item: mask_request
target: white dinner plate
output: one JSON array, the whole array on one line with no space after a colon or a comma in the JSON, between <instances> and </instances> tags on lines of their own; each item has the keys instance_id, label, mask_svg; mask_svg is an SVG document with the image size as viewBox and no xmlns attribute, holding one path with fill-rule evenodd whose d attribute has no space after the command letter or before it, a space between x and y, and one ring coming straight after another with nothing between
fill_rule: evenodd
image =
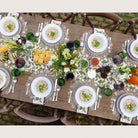
<instances>
[{"instance_id":1,"label":"white dinner plate","mask_svg":"<svg viewBox=\"0 0 138 138\"><path fill-rule=\"evenodd\" d=\"M130 52L132 55L133 56L137 59L138 59L138 53L137 55L134 51L135 44L136 45L138 46L138 40L134 40L131 44L129 48L130 48Z\"/></svg>"},{"instance_id":2,"label":"white dinner plate","mask_svg":"<svg viewBox=\"0 0 138 138\"><path fill-rule=\"evenodd\" d=\"M45 41L48 43L57 43L62 37L62 31L61 27L57 26L59 25L52 24L48 24L43 28L42 33L42 37L44 40ZM46 31L50 28L56 28L54 29L58 30L58 37L56 39L52 40L50 40L46 35Z\"/></svg>"},{"instance_id":3,"label":"white dinner plate","mask_svg":"<svg viewBox=\"0 0 138 138\"><path fill-rule=\"evenodd\" d=\"M126 95L128 96L124 96L120 101L120 111L125 115L128 117L134 117L138 116L138 98L134 96L130 95ZM125 111L124 107L123 106L124 101L128 99L131 99L135 101L136 105L136 109L132 112L129 112Z\"/></svg>"},{"instance_id":4,"label":"white dinner plate","mask_svg":"<svg viewBox=\"0 0 138 138\"><path fill-rule=\"evenodd\" d=\"M93 105L95 103L96 99L96 93L95 91L92 87L88 86L87 86L83 85L85 86L80 86L76 91L74 97L75 95L75 99L77 103L78 104L83 107L89 107ZM80 100L79 95L80 91L84 89L87 89L91 92L92 96L91 100L87 102L84 102Z\"/></svg>"},{"instance_id":5,"label":"white dinner plate","mask_svg":"<svg viewBox=\"0 0 138 138\"><path fill-rule=\"evenodd\" d=\"M49 78L42 76L36 78L32 81L31 86L31 90L33 94L37 97L41 98L46 97L52 92L52 83ZM41 93L38 91L37 92L36 85L38 81L40 81L41 80L45 81L48 85L48 89L45 91L47 92Z\"/></svg>"},{"instance_id":6,"label":"white dinner plate","mask_svg":"<svg viewBox=\"0 0 138 138\"><path fill-rule=\"evenodd\" d=\"M105 35L100 33L93 33L95 34L91 34L88 39L88 48L92 51L97 53L98 51L98 53L101 52L105 51L106 50L108 45L108 41ZM103 44L102 45L100 48L94 48L92 44L92 40L95 38L99 38Z\"/></svg>"},{"instance_id":7,"label":"white dinner plate","mask_svg":"<svg viewBox=\"0 0 138 138\"><path fill-rule=\"evenodd\" d=\"M18 32L19 28L19 23L17 19L11 16L5 16L7 17L3 17L0 21L0 31L2 35L6 36L10 36L14 35ZM3 27L3 26L6 21L13 21L16 25L15 29L11 32L6 32Z\"/></svg>"},{"instance_id":8,"label":"white dinner plate","mask_svg":"<svg viewBox=\"0 0 138 138\"><path fill-rule=\"evenodd\" d=\"M3 81L0 83L0 88L1 88L5 85L6 81L6 76L5 71L4 73L1 69L0 72L0 79L1 77Z\"/></svg>"},{"instance_id":9,"label":"white dinner plate","mask_svg":"<svg viewBox=\"0 0 138 138\"><path fill-rule=\"evenodd\" d=\"M3 88L4 89L9 85L10 81L10 75L8 71L4 68L0 67L0 74L3 78L3 82L0 84L0 88Z\"/></svg>"}]
</instances>

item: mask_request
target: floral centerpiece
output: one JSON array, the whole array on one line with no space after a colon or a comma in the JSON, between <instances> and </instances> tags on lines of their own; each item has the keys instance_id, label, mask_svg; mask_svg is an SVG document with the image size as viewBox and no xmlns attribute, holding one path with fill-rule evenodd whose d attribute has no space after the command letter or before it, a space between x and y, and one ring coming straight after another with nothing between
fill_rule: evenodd
<instances>
[{"instance_id":1,"label":"floral centerpiece","mask_svg":"<svg viewBox=\"0 0 138 138\"><path fill-rule=\"evenodd\" d=\"M56 49L54 53L51 57L51 60L49 61L49 65L53 70L53 75L55 75L56 73L57 77L60 77L65 78L67 72L72 72L72 71L77 69L79 67L79 63L80 59L79 54L76 48L75 47L73 48L68 48L67 45L63 45L59 44L58 48Z\"/></svg>"}]
</instances>

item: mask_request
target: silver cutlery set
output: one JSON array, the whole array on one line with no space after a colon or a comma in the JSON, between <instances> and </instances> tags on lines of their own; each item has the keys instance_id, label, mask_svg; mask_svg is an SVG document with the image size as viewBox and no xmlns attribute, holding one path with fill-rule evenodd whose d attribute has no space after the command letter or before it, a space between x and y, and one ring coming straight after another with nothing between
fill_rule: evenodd
<instances>
[{"instance_id":1,"label":"silver cutlery set","mask_svg":"<svg viewBox=\"0 0 138 138\"><path fill-rule=\"evenodd\" d=\"M57 78L55 81L54 91L52 101L58 101L58 94L60 90L60 88L57 84Z\"/></svg>"},{"instance_id":2,"label":"silver cutlery set","mask_svg":"<svg viewBox=\"0 0 138 138\"><path fill-rule=\"evenodd\" d=\"M10 92L14 93L15 85L17 82L17 78L16 77L12 77L12 81L11 82L10 87L6 94L9 94Z\"/></svg>"}]
</instances>

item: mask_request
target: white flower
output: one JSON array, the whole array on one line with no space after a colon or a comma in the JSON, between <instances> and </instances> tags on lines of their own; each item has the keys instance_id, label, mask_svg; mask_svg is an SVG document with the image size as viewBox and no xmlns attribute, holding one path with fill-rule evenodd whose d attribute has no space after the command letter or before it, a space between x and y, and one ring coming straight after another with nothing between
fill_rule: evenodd
<instances>
[{"instance_id":1,"label":"white flower","mask_svg":"<svg viewBox=\"0 0 138 138\"><path fill-rule=\"evenodd\" d=\"M70 63L70 65L73 65L75 62L75 60L71 60Z\"/></svg>"},{"instance_id":2,"label":"white flower","mask_svg":"<svg viewBox=\"0 0 138 138\"><path fill-rule=\"evenodd\" d=\"M75 66L78 67L79 66L78 63L75 63Z\"/></svg>"},{"instance_id":3,"label":"white flower","mask_svg":"<svg viewBox=\"0 0 138 138\"><path fill-rule=\"evenodd\" d=\"M53 54L51 57L51 60L56 61L58 60L58 56L57 56Z\"/></svg>"},{"instance_id":4,"label":"white flower","mask_svg":"<svg viewBox=\"0 0 138 138\"><path fill-rule=\"evenodd\" d=\"M61 65L64 66L66 65L66 62L62 62Z\"/></svg>"},{"instance_id":5,"label":"white flower","mask_svg":"<svg viewBox=\"0 0 138 138\"><path fill-rule=\"evenodd\" d=\"M65 67L64 70L65 73L69 72L71 70L67 67Z\"/></svg>"},{"instance_id":6,"label":"white flower","mask_svg":"<svg viewBox=\"0 0 138 138\"><path fill-rule=\"evenodd\" d=\"M48 60L48 66L51 66L53 63L54 62L50 60L49 62Z\"/></svg>"},{"instance_id":7,"label":"white flower","mask_svg":"<svg viewBox=\"0 0 138 138\"><path fill-rule=\"evenodd\" d=\"M70 51L70 50L66 48L66 50L65 48L62 54L63 55L68 55Z\"/></svg>"}]
</instances>

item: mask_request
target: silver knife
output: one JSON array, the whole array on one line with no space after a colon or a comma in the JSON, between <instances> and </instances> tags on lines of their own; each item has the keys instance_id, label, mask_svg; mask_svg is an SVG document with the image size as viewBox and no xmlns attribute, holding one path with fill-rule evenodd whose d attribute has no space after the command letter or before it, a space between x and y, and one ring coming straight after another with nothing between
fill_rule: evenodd
<instances>
[{"instance_id":1,"label":"silver knife","mask_svg":"<svg viewBox=\"0 0 138 138\"><path fill-rule=\"evenodd\" d=\"M52 101L56 100L55 99L57 86L57 79L56 79L54 88L54 92Z\"/></svg>"},{"instance_id":2,"label":"silver knife","mask_svg":"<svg viewBox=\"0 0 138 138\"><path fill-rule=\"evenodd\" d=\"M97 99L95 103L95 107L94 110L96 110L97 106L98 98L99 90L99 86L97 89Z\"/></svg>"},{"instance_id":3,"label":"silver knife","mask_svg":"<svg viewBox=\"0 0 138 138\"><path fill-rule=\"evenodd\" d=\"M41 36L42 35L43 23L41 23L40 30L40 34L38 40L38 44L40 44Z\"/></svg>"},{"instance_id":4,"label":"silver knife","mask_svg":"<svg viewBox=\"0 0 138 138\"><path fill-rule=\"evenodd\" d=\"M85 35L85 40L83 49L82 54L84 54L86 47L87 40L88 34L87 32Z\"/></svg>"}]
</instances>

